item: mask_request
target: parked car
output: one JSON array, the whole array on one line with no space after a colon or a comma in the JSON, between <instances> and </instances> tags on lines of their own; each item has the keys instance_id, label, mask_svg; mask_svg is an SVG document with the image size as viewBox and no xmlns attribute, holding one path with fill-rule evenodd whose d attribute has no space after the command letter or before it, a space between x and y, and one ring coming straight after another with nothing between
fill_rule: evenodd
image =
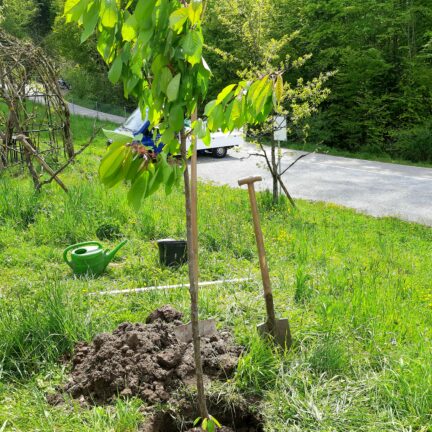
<instances>
[{"instance_id":1,"label":"parked car","mask_svg":"<svg viewBox=\"0 0 432 432\"><path fill-rule=\"evenodd\" d=\"M156 144L153 139L153 130L149 129L150 124L147 113L144 117L138 107L125 122L121 126L114 130L114 132L133 137L142 134L142 144L148 147L152 147L156 153L161 152L164 144L162 143ZM210 146L206 146L199 138L197 150L200 154L209 153L215 158L224 158L227 154L228 150L234 147L239 146L244 143L243 135L243 131L237 130L230 133L216 132L211 134L211 142ZM190 122L185 121L186 127L190 126ZM190 147L190 139L188 144ZM107 143L110 144L110 139Z\"/></svg>"}]
</instances>

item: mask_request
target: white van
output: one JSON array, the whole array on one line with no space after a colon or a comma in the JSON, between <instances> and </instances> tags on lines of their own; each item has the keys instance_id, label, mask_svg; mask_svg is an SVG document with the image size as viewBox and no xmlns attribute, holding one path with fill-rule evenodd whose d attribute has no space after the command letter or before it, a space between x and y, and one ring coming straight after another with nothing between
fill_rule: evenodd
<instances>
[{"instance_id":1,"label":"white van","mask_svg":"<svg viewBox=\"0 0 432 432\"><path fill-rule=\"evenodd\" d=\"M223 158L227 155L228 149L244 144L243 131L241 130L236 130L231 133L216 132L211 134L211 142L209 146L205 145L202 140L198 140L198 145L197 149L200 154L209 153L216 158ZM149 123L147 113L144 119L139 108L138 107L124 123L113 132L129 135L132 137L140 134L147 135L144 139L143 144L153 146L156 151L160 151L163 144L162 144L156 148L156 147L152 139L152 134L148 131Z\"/></svg>"}]
</instances>

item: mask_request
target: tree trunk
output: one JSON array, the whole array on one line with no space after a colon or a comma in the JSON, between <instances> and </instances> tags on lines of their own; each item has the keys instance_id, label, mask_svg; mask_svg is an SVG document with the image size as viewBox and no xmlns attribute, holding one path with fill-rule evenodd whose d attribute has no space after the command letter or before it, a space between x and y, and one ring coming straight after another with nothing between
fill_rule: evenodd
<instances>
[{"instance_id":1,"label":"tree trunk","mask_svg":"<svg viewBox=\"0 0 432 432\"><path fill-rule=\"evenodd\" d=\"M187 231L188 257L189 272L191 307L191 318L194 354L196 373L197 385L198 405L201 418L208 418L208 412L206 403L201 353L201 347L199 331L198 292L198 254L197 245L198 247L197 236L198 232L197 227L197 211L196 180L196 146L194 146L194 155L192 161L192 188L190 179L187 160L186 137L184 129L181 134L181 148L182 158L184 166L185 200L186 211Z\"/></svg>"}]
</instances>

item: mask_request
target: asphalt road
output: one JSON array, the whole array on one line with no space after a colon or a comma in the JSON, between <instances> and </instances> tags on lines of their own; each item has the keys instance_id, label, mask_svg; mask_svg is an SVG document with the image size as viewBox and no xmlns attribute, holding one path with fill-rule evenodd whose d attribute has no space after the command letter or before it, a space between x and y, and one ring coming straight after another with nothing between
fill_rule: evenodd
<instances>
[{"instance_id":1,"label":"asphalt road","mask_svg":"<svg viewBox=\"0 0 432 432\"><path fill-rule=\"evenodd\" d=\"M91 118L96 118L102 121L107 121L112 122L117 124L121 124L127 119L124 117L105 113L90 109L74 104L69 102L68 104L71 114Z\"/></svg>"},{"instance_id":2,"label":"asphalt road","mask_svg":"<svg viewBox=\"0 0 432 432\"><path fill-rule=\"evenodd\" d=\"M333 202L375 216L393 216L408 221L412 221L432 226L432 169L354 159L317 154L312 154L302 159L283 176L284 181L293 197L316 201ZM245 143L240 151L230 150L226 158L219 160L204 156L199 159L198 175L202 179L238 188L237 180L243 177L258 174L263 176L263 182L256 186L260 189L273 189L269 172L262 167L264 160L257 156L249 156L250 153L257 153L256 147ZM282 170L288 166L301 152L284 150L282 162Z\"/></svg>"},{"instance_id":3,"label":"asphalt road","mask_svg":"<svg viewBox=\"0 0 432 432\"><path fill-rule=\"evenodd\" d=\"M318 154L311 154L301 160L282 176L291 194L295 198L336 203L375 216L391 216L410 221L432 226L432 169L377 162ZM198 175L203 180L211 181L217 184L226 184L236 188L238 179L251 175L260 174L263 178L263 182L257 185L258 190L273 189L270 174L264 167L264 158L249 155L257 152L256 146L245 144L238 150L230 150L227 157L219 160L208 156L200 156ZM123 124L123 117L102 113L69 103L71 113ZM297 151L284 150L282 162L282 171L302 153Z\"/></svg>"}]
</instances>

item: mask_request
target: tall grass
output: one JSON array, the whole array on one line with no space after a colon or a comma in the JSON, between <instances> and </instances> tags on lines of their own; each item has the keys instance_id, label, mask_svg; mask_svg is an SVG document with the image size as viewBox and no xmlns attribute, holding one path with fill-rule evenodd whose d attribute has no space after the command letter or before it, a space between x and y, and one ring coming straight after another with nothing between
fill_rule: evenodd
<instances>
[{"instance_id":1,"label":"tall grass","mask_svg":"<svg viewBox=\"0 0 432 432\"><path fill-rule=\"evenodd\" d=\"M247 192L223 187L199 185L200 280L253 276L254 281L201 290L200 309L202 317L216 317L220 327L229 327L245 350L232 385L241 393L262 397L267 431L426 431L432 429L432 329L431 292L432 232L429 228L388 218L376 219L332 205L298 202L299 211L292 211L287 205L273 206L267 194L259 194L259 203L278 317L289 317L294 338L293 349L287 353L275 351L256 336L256 325L266 318ZM179 283L187 280L187 266L174 270L160 267L155 239L167 237L184 238L184 197L180 188L168 197L158 193L135 213L127 204L123 187L107 191L97 181L97 165L105 143L100 139L79 162L70 168L64 180L71 190L67 196L55 185L44 188L40 194L34 194L30 183L22 179L3 176L0 180L0 360L1 378L16 396L6 413L0 409L0 423L32 403L30 395L20 392L11 379L19 379L26 389L37 379L48 376L63 355L70 352L76 341L90 339L97 331L110 331L122 321L143 321L151 310L168 302L189 316L189 299L187 290L162 291L118 297L88 297L86 293L104 290ZM96 239L97 227L107 223L115 224L129 243L101 278L87 280L74 278L61 256L63 248L74 242ZM117 425L121 406L111 411L92 412L92 421L84 420L79 409L68 430L78 430L82 424ZM63 430L63 416L41 402L40 406L56 419L50 423L39 413L25 423L27 430ZM90 122L83 122L83 128L75 133L83 140L92 127ZM112 247L118 240L103 240L105 247Z\"/></svg>"},{"instance_id":2,"label":"tall grass","mask_svg":"<svg viewBox=\"0 0 432 432\"><path fill-rule=\"evenodd\" d=\"M2 311L0 319L0 379L13 376L23 378L46 367L53 362L57 361L61 355L71 352L76 342L89 339L92 334L92 323L86 307L86 302L78 295L71 296L66 287L58 282L47 280L46 285L33 298L19 298L12 302L7 298L0 298L0 310Z\"/></svg>"}]
</instances>

